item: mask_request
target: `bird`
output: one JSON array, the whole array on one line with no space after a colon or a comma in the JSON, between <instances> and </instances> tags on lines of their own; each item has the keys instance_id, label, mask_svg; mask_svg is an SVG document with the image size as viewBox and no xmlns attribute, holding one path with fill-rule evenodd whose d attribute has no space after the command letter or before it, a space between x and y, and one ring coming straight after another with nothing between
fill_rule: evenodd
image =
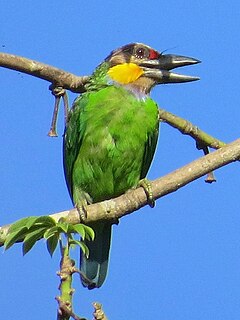
<instances>
[{"instance_id":1,"label":"bird","mask_svg":"<svg viewBox=\"0 0 240 320\"><path fill-rule=\"evenodd\" d=\"M147 45L140 43L130 43L111 52L107 57L94 71L85 87L87 91L76 98L69 112L63 137L63 160L65 177L69 193L73 203L78 210L81 216L86 216L88 205L113 198L123 194L129 190L137 187L145 179L154 155L158 139L159 130L158 107L157 103L150 98L150 93L153 87L159 84L188 82L198 80L198 77L173 73L171 70L178 67L196 64L200 62L196 59L184 56L161 53ZM94 229L95 237L93 241L83 240L89 249L89 255L87 258L81 251L80 264L80 272L83 286L92 289L101 287L105 280L107 274L111 236L111 232L113 221L97 221L88 225ZM149 201L153 206L153 200L150 193Z\"/></svg>"}]
</instances>

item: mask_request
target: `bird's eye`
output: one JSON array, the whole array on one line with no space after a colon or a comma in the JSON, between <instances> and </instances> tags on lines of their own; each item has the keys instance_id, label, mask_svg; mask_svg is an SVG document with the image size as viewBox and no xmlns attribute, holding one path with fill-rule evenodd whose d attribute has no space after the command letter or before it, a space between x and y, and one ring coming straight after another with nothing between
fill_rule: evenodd
<instances>
[{"instance_id":1,"label":"bird's eye","mask_svg":"<svg viewBox=\"0 0 240 320\"><path fill-rule=\"evenodd\" d=\"M146 57L146 49L142 47L140 47L136 49L135 55L138 59L142 59L142 58Z\"/></svg>"}]
</instances>

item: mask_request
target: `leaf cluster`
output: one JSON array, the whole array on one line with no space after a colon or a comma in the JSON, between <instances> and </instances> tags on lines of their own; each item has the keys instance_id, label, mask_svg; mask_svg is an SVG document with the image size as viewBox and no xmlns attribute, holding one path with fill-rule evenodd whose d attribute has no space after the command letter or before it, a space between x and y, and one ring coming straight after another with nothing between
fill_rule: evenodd
<instances>
[{"instance_id":1,"label":"leaf cluster","mask_svg":"<svg viewBox=\"0 0 240 320\"><path fill-rule=\"evenodd\" d=\"M70 223L65 222L63 218L58 221L54 220L52 217L46 216L36 217L38 216L31 216L19 220L12 224L7 234L4 244L6 250L16 243L21 241L23 243L22 247L23 255L30 251L37 241L43 238L46 240L47 247L48 253L52 256L57 247L58 243L61 239L61 235L63 234L67 237L70 246L79 245L86 256L90 255L87 247L83 241L80 241L86 239L90 241L94 239L94 231L88 226L79 223L74 225ZM75 240L73 234L80 234L81 240Z\"/></svg>"}]
</instances>

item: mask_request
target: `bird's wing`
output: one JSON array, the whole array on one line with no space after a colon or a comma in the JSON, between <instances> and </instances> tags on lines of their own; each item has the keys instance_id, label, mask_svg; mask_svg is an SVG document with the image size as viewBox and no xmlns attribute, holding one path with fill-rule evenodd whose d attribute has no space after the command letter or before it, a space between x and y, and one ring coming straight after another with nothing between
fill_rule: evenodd
<instances>
[{"instance_id":1,"label":"bird's wing","mask_svg":"<svg viewBox=\"0 0 240 320\"><path fill-rule=\"evenodd\" d=\"M72 108L69 113L65 130L63 144L63 158L65 175L67 183L70 194L72 194L72 173L75 162L80 150L82 142L83 135L85 131L85 124L80 121L81 116L88 101L87 95L82 95L76 99Z\"/></svg>"},{"instance_id":2,"label":"bird's wing","mask_svg":"<svg viewBox=\"0 0 240 320\"><path fill-rule=\"evenodd\" d=\"M147 173L152 162L152 161L155 151L157 143L159 131L159 124L157 120L156 125L156 127L152 131L148 133L147 139L145 144L145 148L143 158L141 172L140 179L142 179L146 177Z\"/></svg>"}]
</instances>

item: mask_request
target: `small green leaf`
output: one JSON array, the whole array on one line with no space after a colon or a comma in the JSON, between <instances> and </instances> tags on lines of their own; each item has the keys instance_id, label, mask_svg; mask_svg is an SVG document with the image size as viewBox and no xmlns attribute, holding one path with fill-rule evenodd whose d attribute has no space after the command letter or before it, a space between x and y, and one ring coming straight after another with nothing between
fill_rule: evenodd
<instances>
[{"instance_id":1,"label":"small green leaf","mask_svg":"<svg viewBox=\"0 0 240 320\"><path fill-rule=\"evenodd\" d=\"M47 243L47 247L48 251L51 256L51 258L57 246L59 238L58 235L53 235L52 237L48 238Z\"/></svg>"},{"instance_id":2,"label":"small green leaf","mask_svg":"<svg viewBox=\"0 0 240 320\"><path fill-rule=\"evenodd\" d=\"M25 226L29 229L33 226L35 222L38 218L37 216L30 216L32 217L28 217L26 222ZM24 219L26 219L25 217Z\"/></svg>"},{"instance_id":3,"label":"small green leaf","mask_svg":"<svg viewBox=\"0 0 240 320\"><path fill-rule=\"evenodd\" d=\"M84 241L85 237L85 233L86 235L85 230L85 226L82 224L75 224L77 225L73 225L73 228L75 232L79 234L82 238Z\"/></svg>"},{"instance_id":4,"label":"small green leaf","mask_svg":"<svg viewBox=\"0 0 240 320\"><path fill-rule=\"evenodd\" d=\"M79 244L82 250L82 251L87 258L89 257L89 249L88 248L84 242L80 242L80 244Z\"/></svg>"},{"instance_id":5,"label":"small green leaf","mask_svg":"<svg viewBox=\"0 0 240 320\"><path fill-rule=\"evenodd\" d=\"M43 234L46 229L47 228L40 228L38 229L33 231L27 234L25 238L24 237L23 248L23 255L24 255L31 250L31 249L37 241L43 237Z\"/></svg>"},{"instance_id":6,"label":"small green leaf","mask_svg":"<svg viewBox=\"0 0 240 320\"><path fill-rule=\"evenodd\" d=\"M13 232L9 230L9 233L7 235L5 242L4 241L5 250L9 249L11 246L19 240L25 239L24 238L24 237L28 230L27 227L23 226L21 229L17 229L17 230Z\"/></svg>"},{"instance_id":7,"label":"small green leaf","mask_svg":"<svg viewBox=\"0 0 240 320\"><path fill-rule=\"evenodd\" d=\"M72 239L69 241L71 245L76 245L80 246L81 249L84 254L88 259L89 255L89 250L87 246L84 242L78 240Z\"/></svg>"},{"instance_id":8,"label":"small green leaf","mask_svg":"<svg viewBox=\"0 0 240 320\"><path fill-rule=\"evenodd\" d=\"M37 218L35 222L35 224L42 224L44 226L49 228L50 227L56 226L56 222L52 217L48 216L41 216Z\"/></svg>"},{"instance_id":9,"label":"small green leaf","mask_svg":"<svg viewBox=\"0 0 240 320\"><path fill-rule=\"evenodd\" d=\"M74 227L74 225L70 223L68 223L68 229L67 234L75 233L75 231L73 227Z\"/></svg>"},{"instance_id":10,"label":"small green leaf","mask_svg":"<svg viewBox=\"0 0 240 320\"><path fill-rule=\"evenodd\" d=\"M84 225L85 230L86 234L86 239L90 241L93 241L95 237L95 235L94 231L91 227Z\"/></svg>"},{"instance_id":11,"label":"small green leaf","mask_svg":"<svg viewBox=\"0 0 240 320\"><path fill-rule=\"evenodd\" d=\"M69 224L65 222L60 222L62 223L57 223L57 227L62 231L60 232L68 233L69 231Z\"/></svg>"},{"instance_id":12,"label":"small green leaf","mask_svg":"<svg viewBox=\"0 0 240 320\"><path fill-rule=\"evenodd\" d=\"M46 230L43 236L45 239L48 239L56 234L59 234L59 230L58 226L55 226Z\"/></svg>"},{"instance_id":13,"label":"small green leaf","mask_svg":"<svg viewBox=\"0 0 240 320\"><path fill-rule=\"evenodd\" d=\"M24 218L17 221L11 225L9 229L9 233L11 233L23 228L24 226L25 228L27 223L30 219L31 220L32 217L27 217L29 218Z\"/></svg>"},{"instance_id":14,"label":"small green leaf","mask_svg":"<svg viewBox=\"0 0 240 320\"><path fill-rule=\"evenodd\" d=\"M76 245L79 246L81 245L79 243L81 242L72 238L69 238L68 240L70 245L73 247Z\"/></svg>"}]
</instances>

